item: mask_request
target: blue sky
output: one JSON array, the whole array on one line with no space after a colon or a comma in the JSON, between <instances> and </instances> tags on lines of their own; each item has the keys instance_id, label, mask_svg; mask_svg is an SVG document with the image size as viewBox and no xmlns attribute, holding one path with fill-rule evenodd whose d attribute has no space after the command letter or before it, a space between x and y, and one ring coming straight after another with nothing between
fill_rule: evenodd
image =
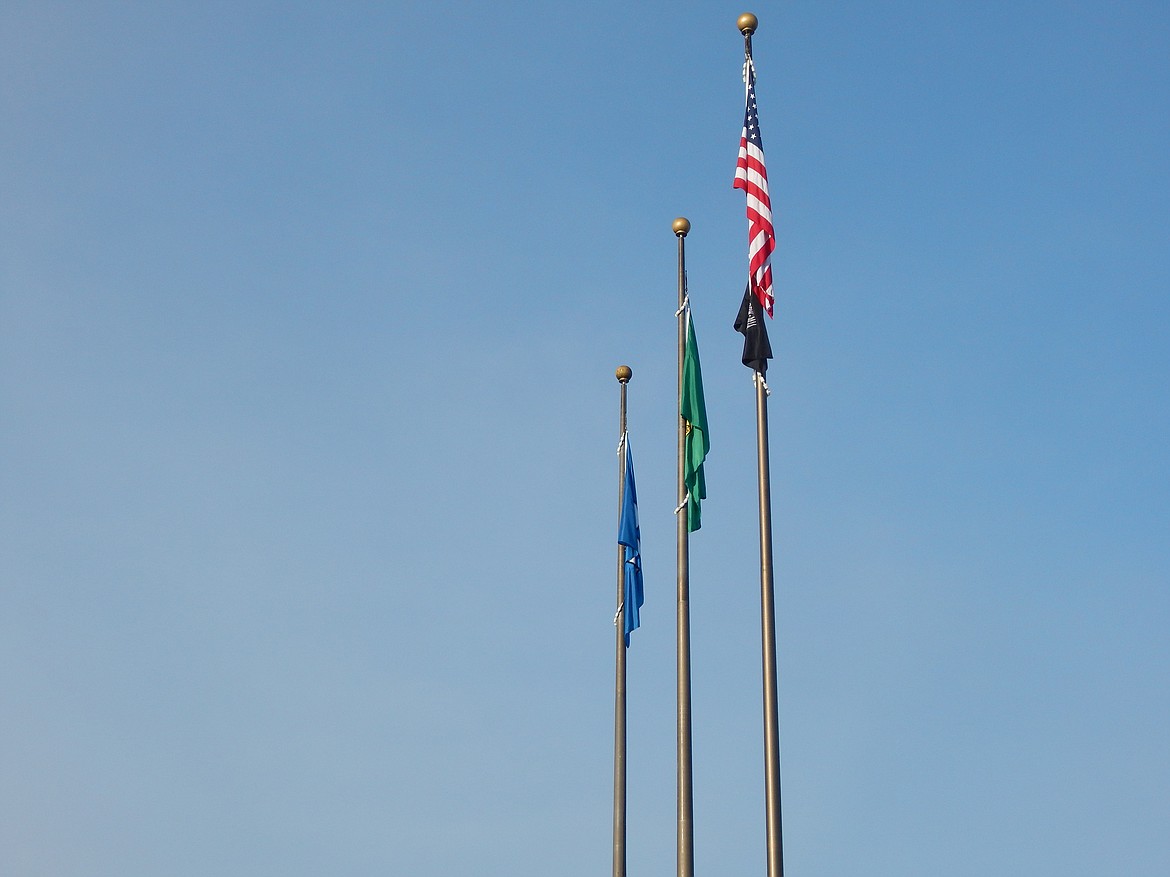
<instances>
[{"instance_id":1,"label":"blue sky","mask_svg":"<svg viewBox=\"0 0 1170 877\"><path fill-rule=\"evenodd\" d=\"M632 365L629 424L638 478L647 598L630 654L630 874L674 873L674 216L689 216L688 266L712 435L702 530L691 539L696 871L764 872L753 394L732 325L747 269L743 195L730 188L743 109L738 8L714 3L556 4L94 3L11 0L0 9L0 772L0 872L41 877L372 874L591 875L609 871L618 364ZM1170 867L1170 452L1170 115L1170 14L1161 3L791 3L756 6L758 97L779 237L771 410L786 864L794 875L1164 875Z\"/></svg>"}]
</instances>

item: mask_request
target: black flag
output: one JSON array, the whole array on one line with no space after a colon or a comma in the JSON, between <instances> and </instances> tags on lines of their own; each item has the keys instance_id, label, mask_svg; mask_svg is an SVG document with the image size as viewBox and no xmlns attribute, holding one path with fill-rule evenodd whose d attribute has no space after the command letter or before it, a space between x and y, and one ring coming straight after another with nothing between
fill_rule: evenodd
<instances>
[{"instance_id":1,"label":"black flag","mask_svg":"<svg viewBox=\"0 0 1170 877\"><path fill-rule=\"evenodd\" d=\"M734 324L734 329L744 335L744 346L741 359L744 365L764 375L767 367L767 360L772 359L772 351L763 318L762 310L758 300L751 292L749 286L745 291L743 300Z\"/></svg>"}]
</instances>

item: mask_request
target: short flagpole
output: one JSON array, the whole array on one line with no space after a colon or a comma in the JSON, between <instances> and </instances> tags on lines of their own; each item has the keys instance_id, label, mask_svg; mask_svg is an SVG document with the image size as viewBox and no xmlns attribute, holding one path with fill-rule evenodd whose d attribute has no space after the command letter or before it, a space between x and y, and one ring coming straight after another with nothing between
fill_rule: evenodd
<instances>
[{"instance_id":1,"label":"short flagpole","mask_svg":"<svg viewBox=\"0 0 1170 877\"><path fill-rule=\"evenodd\" d=\"M761 581L761 618L763 689L767 870L768 877L783 877L781 800L775 608L770 490L769 441L768 435L767 386L758 370L754 375L756 398L758 485ZM745 65L752 65L752 35L758 27L758 19L753 13L743 13L736 23L745 40Z\"/></svg>"},{"instance_id":2,"label":"short flagpole","mask_svg":"<svg viewBox=\"0 0 1170 877\"><path fill-rule=\"evenodd\" d=\"M678 424L678 502L680 507L676 515L677 560L677 877L694 877L694 854L690 650L689 594L689 536L685 463L686 424L680 413ZM674 220L672 227L678 241L678 382L679 411L682 402L685 349L687 336L687 293L685 271L685 238L692 226L686 218L681 217Z\"/></svg>"},{"instance_id":3,"label":"short flagpole","mask_svg":"<svg viewBox=\"0 0 1170 877\"><path fill-rule=\"evenodd\" d=\"M625 548L619 542L617 552L617 612L614 619L616 635L615 691L614 784L613 825L613 877L626 877L626 867L626 650L624 638L625 619L624 556ZM633 375L630 367L623 365L616 369L615 375L620 385L619 426L619 467L618 514L620 522L625 497L626 461L625 447L626 429L627 385Z\"/></svg>"}]
</instances>

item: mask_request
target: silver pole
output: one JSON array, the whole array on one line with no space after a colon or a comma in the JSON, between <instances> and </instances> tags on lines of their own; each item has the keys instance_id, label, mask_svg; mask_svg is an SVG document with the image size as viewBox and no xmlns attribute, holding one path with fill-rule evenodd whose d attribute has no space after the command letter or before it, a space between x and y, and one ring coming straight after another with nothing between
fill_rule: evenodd
<instances>
[{"instance_id":1,"label":"silver pole","mask_svg":"<svg viewBox=\"0 0 1170 877\"><path fill-rule=\"evenodd\" d=\"M772 561L772 541L767 403L767 387L759 374L755 372L759 503L763 688L767 851L768 877L783 877L783 867L778 706L778 681L776 649L775 600Z\"/></svg>"},{"instance_id":2,"label":"silver pole","mask_svg":"<svg viewBox=\"0 0 1170 877\"><path fill-rule=\"evenodd\" d=\"M613 877L626 877L626 650L624 640L624 546L617 544L617 613L615 617L616 639L615 687L614 788L613 823ZM632 376L632 370L627 366L620 366L614 373L620 384L619 442L626 436L627 385ZM619 527L624 502L626 457L625 448L619 445L619 462L618 515Z\"/></svg>"},{"instance_id":3,"label":"silver pole","mask_svg":"<svg viewBox=\"0 0 1170 877\"><path fill-rule=\"evenodd\" d=\"M684 463L686 424L680 413L678 419L678 502L681 507L676 516L677 550L677 871L678 877L694 877L694 861L692 750L689 605L689 535ZM680 217L673 222L673 228L678 240L678 404L676 412L681 408L686 337L686 321L685 238L690 229L690 221Z\"/></svg>"},{"instance_id":4,"label":"silver pole","mask_svg":"<svg viewBox=\"0 0 1170 877\"><path fill-rule=\"evenodd\" d=\"M767 404L767 387L758 371L754 376L756 392L757 445L761 579L761 615L763 686L767 869L768 877L783 877L781 800L775 610L771 516ZM744 13L737 21L737 26L744 38L745 64L752 63L752 36L758 27L758 19L753 13Z\"/></svg>"}]
</instances>

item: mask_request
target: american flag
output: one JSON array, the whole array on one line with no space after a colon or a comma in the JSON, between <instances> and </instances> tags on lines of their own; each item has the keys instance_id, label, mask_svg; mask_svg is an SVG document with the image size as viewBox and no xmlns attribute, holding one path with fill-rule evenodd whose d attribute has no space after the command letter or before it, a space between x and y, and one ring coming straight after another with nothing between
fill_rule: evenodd
<instances>
[{"instance_id":1,"label":"american flag","mask_svg":"<svg viewBox=\"0 0 1170 877\"><path fill-rule=\"evenodd\" d=\"M751 289L770 317L773 313L774 298L770 258L775 248L775 237L765 162L760 133L756 100L754 68L749 58L746 65L747 85L745 119L741 139L733 188L743 189L746 195L746 212L748 223L749 278Z\"/></svg>"}]
</instances>

